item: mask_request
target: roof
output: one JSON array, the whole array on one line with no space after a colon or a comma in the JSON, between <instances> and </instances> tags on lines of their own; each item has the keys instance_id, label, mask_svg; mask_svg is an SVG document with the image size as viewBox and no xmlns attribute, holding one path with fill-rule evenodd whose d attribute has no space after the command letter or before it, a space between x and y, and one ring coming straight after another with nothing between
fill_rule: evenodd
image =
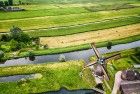
<instances>
[{"instance_id":1,"label":"roof","mask_svg":"<svg viewBox=\"0 0 140 94\"><path fill-rule=\"evenodd\" d=\"M140 94L140 81L123 81L121 84L121 88L122 94Z\"/></svg>"}]
</instances>

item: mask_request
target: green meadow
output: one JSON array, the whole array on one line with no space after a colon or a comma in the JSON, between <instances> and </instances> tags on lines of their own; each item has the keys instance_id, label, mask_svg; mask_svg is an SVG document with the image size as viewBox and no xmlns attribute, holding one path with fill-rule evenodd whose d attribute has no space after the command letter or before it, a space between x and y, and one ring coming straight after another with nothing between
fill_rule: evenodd
<instances>
[{"instance_id":1,"label":"green meadow","mask_svg":"<svg viewBox=\"0 0 140 94\"><path fill-rule=\"evenodd\" d=\"M30 35L30 36L35 38L38 37L47 37L58 36L62 36L74 34L82 33L90 31L95 31L99 30L112 28L119 27L123 26L128 25L139 23L140 23L140 17L138 16L130 16L128 17L122 17L106 20L102 20L104 21L90 23L78 25L77 26L73 26L59 27L55 29L49 29L43 30L39 29L41 30L27 31L26 33Z\"/></svg>"},{"instance_id":2,"label":"green meadow","mask_svg":"<svg viewBox=\"0 0 140 94\"><path fill-rule=\"evenodd\" d=\"M80 24L91 22L97 21L105 19L110 19L116 17L124 17L128 16L139 15L140 8L134 8L136 9L132 8L134 9L129 9L117 11L104 11L92 13L73 14L69 15L53 16L49 16L38 18L34 18L24 19L14 20L0 21L0 30L4 32L4 31L8 31L12 26L17 26L23 29L24 30L34 29L45 28L59 26L64 26Z\"/></svg>"}]
</instances>

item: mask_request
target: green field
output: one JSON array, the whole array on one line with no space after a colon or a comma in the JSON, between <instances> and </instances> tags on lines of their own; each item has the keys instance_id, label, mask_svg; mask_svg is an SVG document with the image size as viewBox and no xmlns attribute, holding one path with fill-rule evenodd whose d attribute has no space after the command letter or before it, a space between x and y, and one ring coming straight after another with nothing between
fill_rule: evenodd
<instances>
[{"instance_id":1,"label":"green field","mask_svg":"<svg viewBox=\"0 0 140 94\"><path fill-rule=\"evenodd\" d=\"M82 24L78 26L74 26L60 27L57 29L53 29L41 30L29 31L25 32L28 34L32 37L46 37L59 36L63 36L68 35L81 33L91 31L95 31L105 29L118 27L132 24L140 23L140 16L131 16L127 17L121 17L113 19L105 20L98 22L88 23L84 25L84 23L82 26Z\"/></svg>"},{"instance_id":2,"label":"green field","mask_svg":"<svg viewBox=\"0 0 140 94\"><path fill-rule=\"evenodd\" d=\"M62 36L76 34L81 33L106 29L124 26L134 24L136 24L140 22L140 10L139 6L140 2L136 0L137 1L125 0L120 0L116 2L116 0L107 0L106 2L101 0L102 1L94 0L95 1L88 0L82 1L85 2L85 1L88 3L69 3L72 2L78 2L81 0L77 0L73 1L74 0L67 1L68 3L66 4L53 0L55 3L51 4L45 4L50 2L52 3L52 1L47 1L46 0L44 4L34 4L36 3L29 5L18 5L18 6L23 8L27 10L26 11L18 12L0 12L1 17L0 18L0 32L9 32L10 28L14 26L16 26L20 28L25 31L25 33L34 38L45 37ZM36 55L52 54L57 53L68 52L85 49L87 49L90 47L86 46L89 44L82 44L84 45L65 47L67 48L45 49L38 49L37 52L35 48L31 45L29 48L35 51ZM126 41L127 39L122 43L132 42L134 38L138 41L139 37L133 38L136 36L130 36L133 37L131 41L129 37L128 40L130 41ZM3 43L2 47L5 49L10 49L10 47L8 43ZM31 0L28 2L36 2L36 0ZM120 43L118 39L116 43L115 41L115 44ZM40 3L45 1L41 0ZM7 53L9 57L9 54L10 52ZM91 2L96 2L94 3L89 3ZM101 43L101 44L105 44L106 42L105 43ZM122 41L122 39L119 40ZM23 56L25 55L20 55Z\"/></svg>"},{"instance_id":3,"label":"green field","mask_svg":"<svg viewBox=\"0 0 140 94\"><path fill-rule=\"evenodd\" d=\"M75 3L73 4L78 3L115 3L113 2L117 3L120 2L118 3L127 2L135 2L140 0L132 0L134 1L130 0L116 0L118 1L114 0L105 0L107 1L101 0L21 0L22 2L27 3L35 3L39 4L37 3L43 4L41 3L45 4L43 3L50 4L68 4ZM18 0L14 0L14 3L18 3L20 1ZM0 0L3 1L7 1L5 0Z\"/></svg>"},{"instance_id":4,"label":"green field","mask_svg":"<svg viewBox=\"0 0 140 94\"><path fill-rule=\"evenodd\" d=\"M35 17L51 16L57 16L61 15L76 14L85 13L101 11L116 10L114 9L118 10L125 9L137 8L138 6L131 5L127 4L123 4L107 5L98 5L88 4L90 5L86 4L88 5L83 6L85 5L76 5L78 6L74 5L70 6L71 5L66 6L60 5L50 5L46 6L44 5L40 5L42 6L40 9L39 5L30 5L30 7L28 7L28 5L21 6L22 8L26 10L27 11L17 12L10 13L4 12L0 12L1 17L0 20L16 19L30 18ZM115 8L113 7L116 6ZM110 8L107 8L108 7Z\"/></svg>"},{"instance_id":5,"label":"green field","mask_svg":"<svg viewBox=\"0 0 140 94\"><path fill-rule=\"evenodd\" d=\"M17 26L23 29L23 30L28 29L33 29L46 28L50 27L71 25L80 24L84 23L97 21L105 19L110 19L116 17L124 17L128 16L139 15L140 8L132 8L134 9L129 9L117 11L104 11L92 13L88 13L74 14L67 15L55 16L49 16L38 18L21 19L17 20L0 21L0 28L1 32L8 31L10 27L11 28L14 24L14 26Z\"/></svg>"},{"instance_id":6,"label":"green field","mask_svg":"<svg viewBox=\"0 0 140 94\"><path fill-rule=\"evenodd\" d=\"M33 10L29 10L18 12L11 12L13 13L7 12L9 13L5 12L0 12L1 18L0 16L0 20L3 20L16 19L31 18L36 17L51 16L66 15L73 14L88 13L89 11L82 7L71 7L67 8L56 8L52 9L54 8L50 9L45 9Z\"/></svg>"},{"instance_id":7,"label":"green field","mask_svg":"<svg viewBox=\"0 0 140 94\"><path fill-rule=\"evenodd\" d=\"M22 93L26 94L33 93L38 93L50 91L58 90L62 87L66 87L66 88L71 90L72 89L80 89L86 88L84 89L91 88L95 85L94 79L93 79L90 71L88 70L84 71L84 75L82 76L80 76L80 73L82 69L84 62L82 61L67 61L69 62L61 63L57 62L54 64L38 64L34 65L18 66L10 67L0 68L0 76L16 75L21 74L39 73L42 74L43 77L39 79L28 79L26 83L26 81L24 82L21 81L13 82L0 83L0 93L3 94L17 94Z\"/></svg>"},{"instance_id":8,"label":"green field","mask_svg":"<svg viewBox=\"0 0 140 94\"><path fill-rule=\"evenodd\" d=\"M94 41L98 40L96 44L97 47L107 47L109 41L112 42L112 45L124 44L140 40L139 32L140 28L136 28L140 22L140 0L21 0L22 4L19 6L19 0L14 0L14 7L19 7L25 9L25 11L12 12L8 12L0 10L0 62L10 59L23 57L36 56L48 55L57 54L76 51L89 49L91 48L89 44L93 39ZM80 75L82 69L85 64L85 60L75 60L77 61L72 61L37 64L21 65L9 67L0 67L0 77L7 76L19 75L32 74L39 74L40 76L36 78L28 79L21 79L20 81L10 82L0 82L0 94L29 94L45 92L58 90L63 87L67 88L68 90L83 89L89 89L93 88L96 84L92 75L91 70L87 69L83 72L83 76ZM109 61L108 68L109 74L111 77L111 81L110 79L109 83L112 89L113 86L114 78L116 72L125 69L132 68L134 64L140 64L140 48L132 49L121 51L121 58ZM49 39L44 39L45 44L41 44L41 37L51 38ZM105 85L103 86L107 94L110 94L110 92ZM118 52L104 54L104 56L109 56ZM96 59L94 56L88 58L92 61ZM52 44L53 42L52 48L47 44ZM99 33L103 41L100 40ZM8 1L6 0L0 0L1 1ZM94 33L93 36L90 32ZM105 40L107 36L109 38ZM54 46L56 42L57 46ZM20 32L20 28L22 29ZM57 39L50 39L55 38ZM119 27L119 29L116 28Z\"/></svg>"}]
</instances>

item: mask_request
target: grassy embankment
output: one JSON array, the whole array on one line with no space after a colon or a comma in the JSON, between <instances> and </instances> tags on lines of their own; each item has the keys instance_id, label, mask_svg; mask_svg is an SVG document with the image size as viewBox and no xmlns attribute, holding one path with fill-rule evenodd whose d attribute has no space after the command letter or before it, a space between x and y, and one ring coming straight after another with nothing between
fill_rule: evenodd
<instances>
[{"instance_id":1,"label":"grassy embankment","mask_svg":"<svg viewBox=\"0 0 140 94\"><path fill-rule=\"evenodd\" d=\"M18 94L22 92L24 92L24 94L29 93L37 93L41 92L52 91L57 90L62 87L66 87L66 88L71 90L76 89L82 89L84 88L89 89L95 86L94 78L92 77L91 73L88 69L83 72L84 73L83 77L80 77L79 75L81 71L84 64L84 62L82 61L67 61L69 62L61 63L44 64L28 65L20 66L8 67L0 68L0 76L4 76L21 74L40 73L44 76L43 77L39 79L31 79L26 81L28 82L23 82L20 85L21 81L15 82L10 82L0 83L0 93L9 94ZM132 64L139 63L140 63L139 55L140 51L140 48L136 48L138 49L133 49L121 51L121 58L117 59L111 60L108 65L108 70L111 77L111 79L109 82L109 83L112 89L115 73L119 70L122 70L127 69L133 67ZM106 57L119 52L114 52L116 53L110 53L105 55ZM92 56L91 61L95 59ZM104 87L107 92L106 86L104 86Z\"/></svg>"},{"instance_id":2,"label":"grassy embankment","mask_svg":"<svg viewBox=\"0 0 140 94\"><path fill-rule=\"evenodd\" d=\"M72 46L60 48L56 48L48 49L44 50L46 49L42 50L34 50L32 51L35 55L39 56L37 55L44 55L55 54L69 52L83 50L90 49L90 45L88 44L81 44L83 45ZM113 45L122 44L123 44L135 41L140 40L140 35L136 35L134 36L129 37L125 38L116 40L112 40ZM96 46L99 47L103 47L107 46L108 41L106 41L97 43L96 42ZM28 56L28 52L26 51L25 53L24 51L20 53L19 56L19 57L23 57Z\"/></svg>"},{"instance_id":3,"label":"grassy embankment","mask_svg":"<svg viewBox=\"0 0 140 94\"><path fill-rule=\"evenodd\" d=\"M37 29L37 32L39 28L46 28L60 26L64 26L80 24L91 22L93 22L101 20L114 18L119 17L138 15L140 10L140 8L134 8L132 9L128 9L116 11L106 11L92 12L88 13L74 14L66 15L50 16L40 17L20 19L6 20L8 21L4 20L0 21L0 26L1 26L0 28L1 32L5 32L9 30L9 28L13 26L17 26L23 29L23 30L30 29Z\"/></svg>"},{"instance_id":4,"label":"grassy embankment","mask_svg":"<svg viewBox=\"0 0 140 94\"><path fill-rule=\"evenodd\" d=\"M64 63L60 63L56 62L55 64L40 64L32 65L18 66L10 67L0 68L0 76L14 75L21 74L39 73L41 73L43 77L39 79L30 79L26 82L19 81L17 82L10 82L0 83L0 93L3 94L14 94L25 93L23 94L31 93L35 93L51 91L58 90L62 87L66 87L66 88L71 90L72 89L81 89L86 88L84 89L91 88L95 85L95 83L90 71L88 69L85 71L83 76L80 76L80 73L84 64L84 62L82 61L69 61ZM20 84L21 83L23 84Z\"/></svg>"}]
</instances>

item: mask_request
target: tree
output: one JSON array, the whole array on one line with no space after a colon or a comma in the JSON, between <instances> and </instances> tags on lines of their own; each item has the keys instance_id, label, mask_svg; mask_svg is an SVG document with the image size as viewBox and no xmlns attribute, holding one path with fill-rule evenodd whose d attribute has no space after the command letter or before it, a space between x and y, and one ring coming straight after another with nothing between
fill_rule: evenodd
<instances>
[{"instance_id":1,"label":"tree","mask_svg":"<svg viewBox=\"0 0 140 94\"><path fill-rule=\"evenodd\" d=\"M0 40L5 42L10 40L10 36L7 34L2 34Z\"/></svg>"},{"instance_id":2,"label":"tree","mask_svg":"<svg viewBox=\"0 0 140 94\"><path fill-rule=\"evenodd\" d=\"M28 52L29 60L34 61L35 60L35 56L33 52L31 51Z\"/></svg>"},{"instance_id":3,"label":"tree","mask_svg":"<svg viewBox=\"0 0 140 94\"><path fill-rule=\"evenodd\" d=\"M11 28L10 30L11 34L10 34L12 39L17 40L15 41L20 41L20 39L22 31L20 28L13 26L12 30Z\"/></svg>"},{"instance_id":4,"label":"tree","mask_svg":"<svg viewBox=\"0 0 140 94\"><path fill-rule=\"evenodd\" d=\"M13 0L8 0L9 5L12 6L13 4Z\"/></svg>"},{"instance_id":5,"label":"tree","mask_svg":"<svg viewBox=\"0 0 140 94\"><path fill-rule=\"evenodd\" d=\"M10 44L11 49L12 51L16 51L20 49L21 49L21 47L20 43L19 43L16 41L12 39L9 44Z\"/></svg>"},{"instance_id":6,"label":"tree","mask_svg":"<svg viewBox=\"0 0 140 94\"><path fill-rule=\"evenodd\" d=\"M19 5L21 5L23 3L19 0Z\"/></svg>"},{"instance_id":7,"label":"tree","mask_svg":"<svg viewBox=\"0 0 140 94\"><path fill-rule=\"evenodd\" d=\"M4 7L4 2L2 1L0 1L0 7Z\"/></svg>"},{"instance_id":8,"label":"tree","mask_svg":"<svg viewBox=\"0 0 140 94\"><path fill-rule=\"evenodd\" d=\"M112 43L113 44L110 40L107 44L107 48L109 51L112 47Z\"/></svg>"},{"instance_id":9,"label":"tree","mask_svg":"<svg viewBox=\"0 0 140 94\"><path fill-rule=\"evenodd\" d=\"M0 50L0 58L1 60L4 56L4 52Z\"/></svg>"},{"instance_id":10,"label":"tree","mask_svg":"<svg viewBox=\"0 0 140 94\"><path fill-rule=\"evenodd\" d=\"M4 1L4 5L6 6L10 6L9 5L8 1Z\"/></svg>"},{"instance_id":11,"label":"tree","mask_svg":"<svg viewBox=\"0 0 140 94\"><path fill-rule=\"evenodd\" d=\"M25 34L20 28L12 26L14 27L11 29L10 28L11 35L10 33L11 39L13 39L19 42L22 42L27 44L30 40L30 39L29 35Z\"/></svg>"},{"instance_id":12,"label":"tree","mask_svg":"<svg viewBox=\"0 0 140 94\"><path fill-rule=\"evenodd\" d=\"M1 48L2 44L0 41L0 50L2 50L2 46Z\"/></svg>"}]
</instances>

